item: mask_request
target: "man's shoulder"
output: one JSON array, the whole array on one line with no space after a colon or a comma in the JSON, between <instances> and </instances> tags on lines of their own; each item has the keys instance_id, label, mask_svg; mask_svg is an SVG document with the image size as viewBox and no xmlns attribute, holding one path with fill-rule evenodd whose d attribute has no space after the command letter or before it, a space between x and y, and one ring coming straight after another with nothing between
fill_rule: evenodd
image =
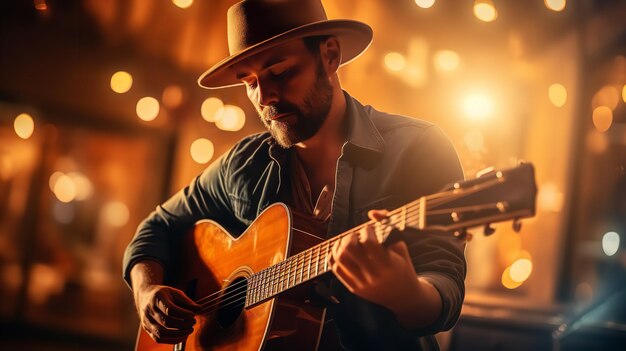
<instances>
[{"instance_id":1,"label":"man's shoulder","mask_svg":"<svg viewBox=\"0 0 626 351\"><path fill-rule=\"evenodd\" d=\"M245 137L236 143L225 156L226 163L232 166L237 166L248 162L252 157L262 155L268 155L267 149L270 147L270 134L267 132L260 132Z\"/></svg>"},{"instance_id":2,"label":"man's shoulder","mask_svg":"<svg viewBox=\"0 0 626 351\"><path fill-rule=\"evenodd\" d=\"M418 133L422 133L436 126L436 125L430 122L420 119L398 114L384 112L376 109L369 105L363 107L369 116L372 122L381 135L385 136L390 134L394 135L398 133L409 133L413 134Z\"/></svg>"}]
</instances>

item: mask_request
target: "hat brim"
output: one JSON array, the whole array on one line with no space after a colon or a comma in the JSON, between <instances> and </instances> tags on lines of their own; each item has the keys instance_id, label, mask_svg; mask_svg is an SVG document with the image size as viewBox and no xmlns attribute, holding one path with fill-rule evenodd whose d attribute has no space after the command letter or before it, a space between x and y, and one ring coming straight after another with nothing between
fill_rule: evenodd
<instances>
[{"instance_id":1,"label":"hat brim","mask_svg":"<svg viewBox=\"0 0 626 351\"><path fill-rule=\"evenodd\" d=\"M348 63L364 52L371 43L373 34L371 27L364 23L351 20L328 20L312 23L299 27L290 30L249 47L242 51L226 58L216 64L200 76L198 82L200 86L209 89L216 89L242 85L243 83L236 78L236 72L232 69L232 65L248 58L258 53L268 49L282 44L293 39L321 35L332 35L337 37L340 43L342 55L341 65Z\"/></svg>"}]
</instances>

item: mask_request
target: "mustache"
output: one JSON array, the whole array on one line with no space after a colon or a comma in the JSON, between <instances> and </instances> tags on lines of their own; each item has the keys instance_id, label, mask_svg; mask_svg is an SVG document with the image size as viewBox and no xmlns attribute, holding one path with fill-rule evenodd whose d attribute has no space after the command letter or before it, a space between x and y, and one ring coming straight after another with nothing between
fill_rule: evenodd
<instances>
[{"instance_id":1,"label":"mustache","mask_svg":"<svg viewBox=\"0 0 626 351\"><path fill-rule=\"evenodd\" d=\"M261 114L264 120L270 120L278 115L291 113L292 114L297 114L300 112L298 107L294 104L287 102L282 101L274 105L269 106L262 110Z\"/></svg>"}]
</instances>

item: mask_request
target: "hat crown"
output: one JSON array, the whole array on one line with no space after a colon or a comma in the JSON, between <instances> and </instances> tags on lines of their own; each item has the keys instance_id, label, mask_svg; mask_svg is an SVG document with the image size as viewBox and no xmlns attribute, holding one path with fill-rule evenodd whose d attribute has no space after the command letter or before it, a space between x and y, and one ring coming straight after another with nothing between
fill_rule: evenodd
<instances>
[{"instance_id":1,"label":"hat crown","mask_svg":"<svg viewBox=\"0 0 626 351\"><path fill-rule=\"evenodd\" d=\"M320 0L244 0L234 5L229 8L227 18L229 51L232 56L251 46L273 37L304 25L327 20L326 14Z\"/></svg>"}]
</instances>

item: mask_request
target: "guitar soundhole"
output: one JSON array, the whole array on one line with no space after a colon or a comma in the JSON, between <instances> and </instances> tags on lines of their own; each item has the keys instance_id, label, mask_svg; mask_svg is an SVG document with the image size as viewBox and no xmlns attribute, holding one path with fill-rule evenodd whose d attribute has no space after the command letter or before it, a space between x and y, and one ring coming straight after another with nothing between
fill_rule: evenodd
<instances>
[{"instance_id":1,"label":"guitar soundhole","mask_svg":"<svg viewBox=\"0 0 626 351\"><path fill-rule=\"evenodd\" d=\"M242 277L241 277L234 280L226 289L220 300L217 315L217 322L221 327L226 328L230 327L237 319L240 316L245 304L247 288L247 279Z\"/></svg>"}]
</instances>

